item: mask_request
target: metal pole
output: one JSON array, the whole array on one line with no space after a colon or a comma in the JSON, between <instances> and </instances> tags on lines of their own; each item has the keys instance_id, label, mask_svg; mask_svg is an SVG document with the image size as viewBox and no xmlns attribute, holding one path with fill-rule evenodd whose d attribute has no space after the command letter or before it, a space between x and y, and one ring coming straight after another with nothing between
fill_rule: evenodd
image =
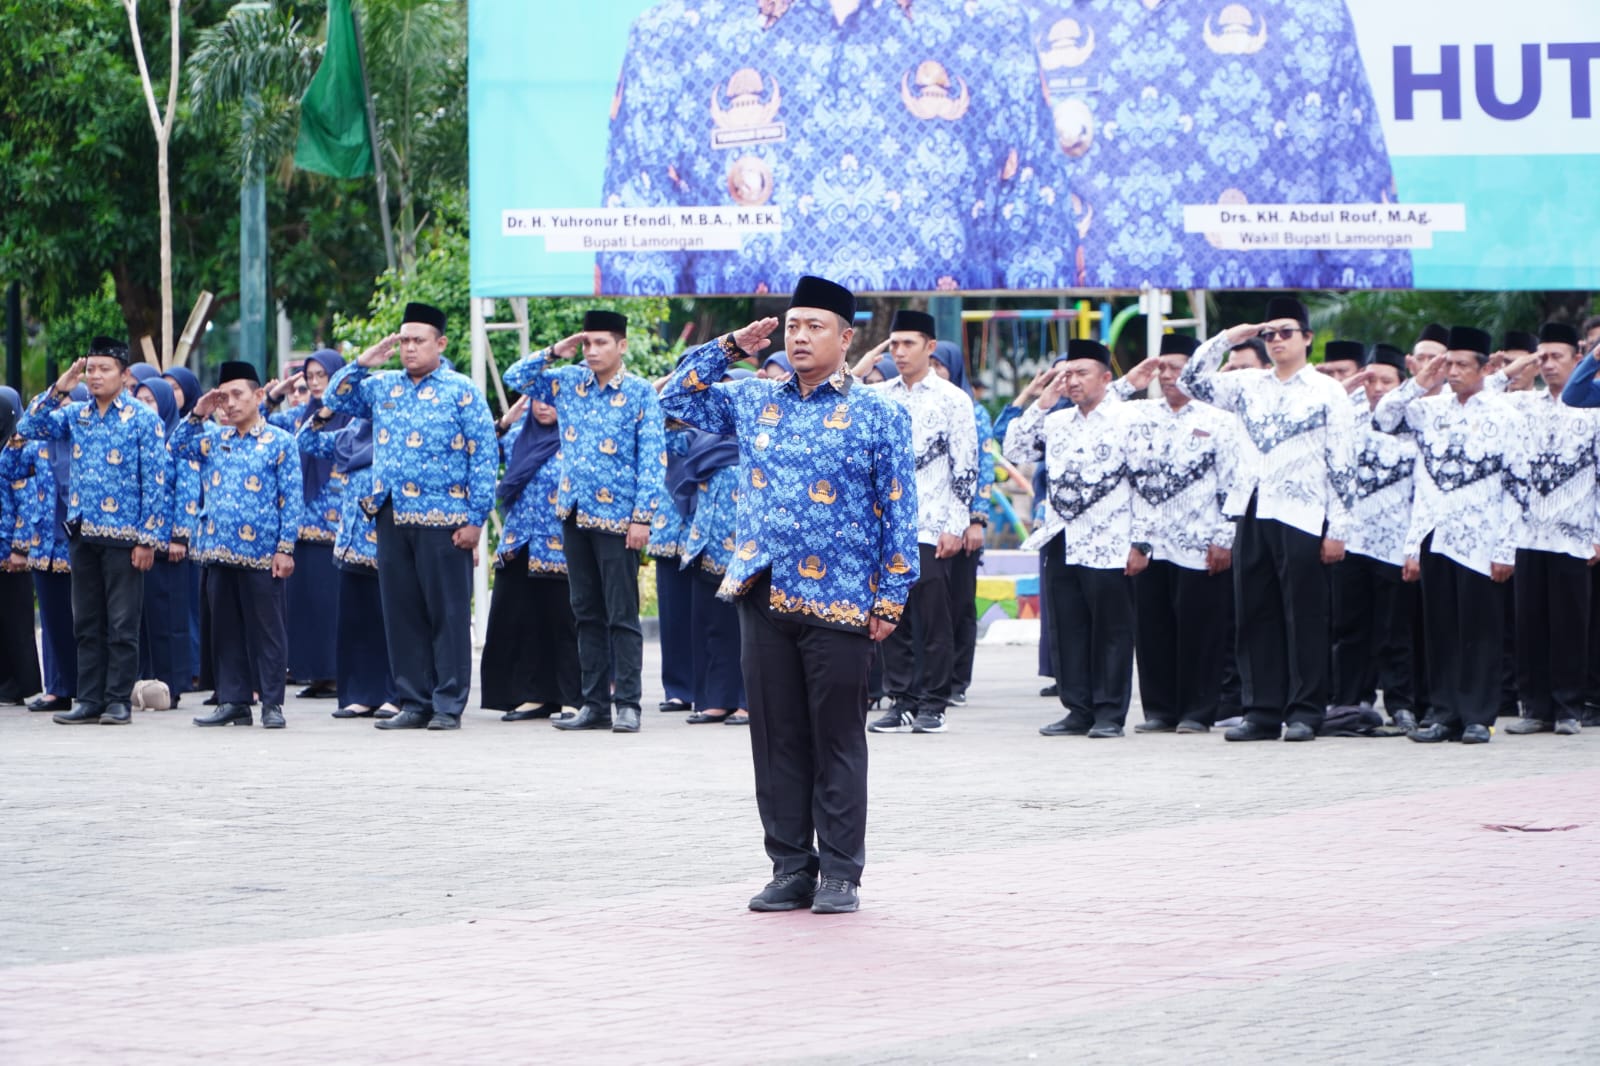
<instances>
[{"instance_id":1,"label":"metal pole","mask_svg":"<svg viewBox=\"0 0 1600 1066\"><path fill-rule=\"evenodd\" d=\"M250 363L263 375L268 374L267 355L267 277L266 194L264 178L257 172L240 189L240 252L239 359Z\"/></svg>"},{"instance_id":2,"label":"metal pole","mask_svg":"<svg viewBox=\"0 0 1600 1066\"><path fill-rule=\"evenodd\" d=\"M396 269L397 263L387 197L387 185L370 88L367 77L363 37L359 13L352 4L351 14L354 28L363 88L364 108L366 114L378 199L381 226L384 238L387 268L392 272Z\"/></svg>"},{"instance_id":3,"label":"metal pole","mask_svg":"<svg viewBox=\"0 0 1600 1066\"><path fill-rule=\"evenodd\" d=\"M485 302L482 298L470 297L470 321L471 376L481 395L486 393L487 364L489 357L488 333L486 329ZM481 646L486 636L489 610L489 593L488 568L493 559L486 539L478 551L479 561L473 576L473 629L475 645Z\"/></svg>"},{"instance_id":4,"label":"metal pole","mask_svg":"<svg viewBox=\"0 0 1600 1066\"><path fill-rule=\"evenodd\" d=\"M8 286L6 306L6 382L21 394L23 389L22 374L21 305L20 282L14 280Z\"/></svg>"}]
</instances>

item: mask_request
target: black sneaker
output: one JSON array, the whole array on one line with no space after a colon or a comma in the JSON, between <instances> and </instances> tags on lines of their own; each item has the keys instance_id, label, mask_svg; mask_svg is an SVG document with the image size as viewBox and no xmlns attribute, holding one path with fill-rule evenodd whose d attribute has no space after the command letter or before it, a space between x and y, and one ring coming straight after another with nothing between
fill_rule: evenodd
<instances>
[{"instance_id":1,"label":"black sneaker","mask_svg":"<svg viewBox=\"0 0 1600 1066\"><path fill-rule=\"evenodd\" d=\"M913 719L912 728L912 733L943 733L946 729L945 715L941 712L921 712Z\"/></svg>"},{"instance_id":2,"label":"black sneaker","mask_svg":"<svg viewBox=\"0 0 1600 1066\"><path fill-rule=\"evenodd\" d=\"M868 731L875 733L895 733L908 731L913 728L914 718L911 712L892 709L868 725Z\"/></svg>"},{"instance_id":3,"label":"black sneaker","mask_svg":"<svg viewBox=\"0 0 1600 1066\"><path fill-rule=\"evenodd\" d=\"M817 890L817 880L813 875L806 873L791 873L776 877L764 887L762 891L750 899L748 904L749 910L761 912L776 912L802 909L811 906Z\"/></svg>"},{"instance_id":4,"label":"black sneaker","mask_svg":"<svg viewBox=\"0 0 1600 1066\"><path fill-rule=\"evenodd\" d=\"M813 914L839 914L856 912L859 907L858 889L855 883L837 878L824 878L816 892L811 908Z\"/></svg>"}]
</instances>

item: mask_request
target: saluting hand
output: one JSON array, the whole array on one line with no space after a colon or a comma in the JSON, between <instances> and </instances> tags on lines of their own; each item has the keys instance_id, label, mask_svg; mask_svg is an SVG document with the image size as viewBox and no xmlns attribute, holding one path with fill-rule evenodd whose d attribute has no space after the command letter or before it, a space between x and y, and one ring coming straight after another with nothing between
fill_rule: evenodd
<instances>
[{"instance_id":1,"label":"saluting hand","mask_svg":"<svg viewBox=\"0 0 1600 1066\"><path fill-rule=\"evenodd\" d=\"M1447 353L1442 353L1429 358L1413 377L1419 388L1425 392L1430 392L1444 382L1447 364Z\"/></svg>"},{"instance_id":2,"label":"saluting hand","mask_svg":"<svg viewBox=\"0 0 1600 1066\"><path fill-rule=\"evenodd\" d=\"M1050 366L1036 375L1013 400L1013 405L1020 407L1025 407L1040 395L1051 380L1056 376L1057 370L1056 366Z\"/></svg>"},{"instance_id":3,"label":"saluting hand","mask_svg":"<svg viewBox=\"0 0 1600 1066\"><path fill-rule=\"evenodd\" d=\"M872 372L877 366L891 341L887 338L885 340L868 351L863 356L850 371L853 377L861 378Z\"/></svg>"},{"instance_id":4,"label":"saluting hand","mask_svg":"<svg viewBox=\"0 0 1600 1066\"><path fill-rule=\"evenodd\" d=\"M1353 395L1359 389L1363 388L1374 376L1371 367L1360 370L1346 379L1343 383L1347 394Z\"/></svg>"},{"instance_id":5,"label":"saluting hand","mask_svg":"<svg viewBox=\"0 0 1600 1066\"><path fill-rule=\"evenodd\" d=\"M1230 348L1235 347L1244 342L1257 336L1266 328L1265 324L1258 323L1254 324L1241 324L1230 328L1226 332Z\"/></svg>"},{"instance_id":6,"label":"saluting hand","mask_svg":"<svg viewBox=\"0 0 1600 1066\"><path fill-rule=\"evenodd\" d=\"M1147 390L1150 384L1156 377L1161 367L1160 356L1152 356L1147 358L1130 370L1125 376L1125 380L1135 389L1141 391Z\"/></svg>"},{"instance_id":7,"label":"saluting hand","mask_svg":"<svg viewBox=\"0 0 1600 1066\"><path fill-rule=\"evenodd\" d=\"M525 416L529 402L528 396L524 393L510 407L497 423L497 428L503 432L509 429Z\"/></svg>"},{"instance_id":8,"label":"saluting hand","mask_svg":"<svg viewBox=\"0 0 1600 1066\"><path fill-rule=\"evenodd\" d=\"M219 390L213 389L203 394L196 402L191 414L195 417L204 420L212 415L222 402L223 396Z\"/></svg>"},{"instance_id":9,"label":"saluting hand","mask_svg":"<svg viewBox=\"0 0 1600 1066\"><path fill-rule=\"evenodd\" d=\"M59 392L64 394L68 393L79 384L86 365L86 359L80 358L69 365L56 381L54 388Z\"/></svg>"},{"instance_id":10,"label":"saluting hand","mask_svg":"<svg viewBox=\"0 0 1600 1066\"><path fill-rule=\"evenodd\" d=\"M356 362L361 366L367 369L374 369L381 366L391 358L400 339L398 332L386 336L361 353L357 358Z\"/></svg>"},{"instance_id":11,"label":"saluting hand","mask_svg":"<svg viewBox=\"0 0 1600 1066\"><path fill-rule=\"evenodd\" d=\"M583 331L564 338L551 346L551 352L554 357L560 359L570 358L579 354L582 343L587 335Z\"/></svg>"},{"instance_id":12,"label":"saluting hand","mask_svg":"<svg viewBox=\"0 0 1600 1066\"><path fill-rule=\"evenodd\" d=\"M754 355L769 346L771 334L781 325L775 316L755 321L734 332L732 338L736 346L747 354Z\"/></svg>"}]
</instances>

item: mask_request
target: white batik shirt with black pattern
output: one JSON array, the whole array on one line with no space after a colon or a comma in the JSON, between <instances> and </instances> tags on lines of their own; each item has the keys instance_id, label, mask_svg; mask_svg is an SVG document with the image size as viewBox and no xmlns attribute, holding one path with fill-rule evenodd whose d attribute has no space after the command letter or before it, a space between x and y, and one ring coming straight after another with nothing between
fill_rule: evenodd
<instances>
[{"instance_id":1,"label":"white batik shirt with black pattern","mask_svg":"<svg viewBox=\"0 0 1600 1066\"><path fill-rule=\"evenodd\" d=\"M900 377L865 386L907 410L911 421L912 443L915 456L918 509L918 544L936 545L940 534L962 535L969 526L978 479L978 443L972 400L958 387L931 372L911 387Z\"/></svg>"},{"instance_id":2,"label":"white batik shirt with black pattern","mask_svg":"<svg viewBox=\"0 0 1600 1066\"><path fill-rule=\"evenodd\" d=\"M1356 497L1353 507L1353 528L1345 546L1347 553L1366 557L1397 566L1404 564L1406 538L1411 516L1418 451L1415 435L1404 425L1391 434L1381 431L1372 424L1372 409L1363 397L1363 417L1357 434Z\"/></svg>"},{"instance_id":3,"label":"white batik shirt with black pattern","mask_svg":"<svg viewBox=\"0 0 1600 1066\"><path fill-rule=\"evenodd\" d=\"M1596 544L1600 544L1600 427L1600 410L1570 407L1546 390L1504 391L1509 383L1502 371L1485 380L1485 388L1504 396L1517 407L1527 421L1530 438L1528 511L1520 547L1585 559L1593 557Z\"/></svg>"},{"instance_id":4,"label":"white batik shirt with black pattern","mask_svg":"<svg viewBox=\"0 0 1600 1066\"><path fill-rule=\"evenodd\" d=\"M1191 400L1175 411L1164 399L1127 404L1132 421L1133 439L1128 458L1134 493L1133 505L1142 527L1149 530L1153 557L1190 570L1206 570L1208 547L1232 548L1236 522L1224 514L1224 505L1237 475L1240 431L1235 417L1207 404Z\"/></svg>"},{"instance_id":5,"label":"white batik shirt with black pattern","mask_svg":"<svg viewBox=\"0 0 1600 1066\"><path fill-rule=\"evenodd\" d=\"M1514 565L1516 548L1523 542L1529 493L1530 428L1526 418L1507 397L1482 390L1462 404L1448 388L1438 396L1426 397L1414 378L1385 396L1372 414L1375 427L1391 433L1406 425L1415 433L1422 469L1416 476L1412 514L1405 543L1405 556L1419 557L1422 541L1432 533L1432 550L1484 576L1491 576L1491 564Z\"/></svg>"},{"instance_id":6,"label":"white batik shirt with black pattern","mask_svg":"<svg viewBox=\"0 0 1600 1066\"><path fill-rule=\"evenodd\" d=\"M1311 535L1345 541L1350 536L1354 493L1355 435L1352 407L1343 386L1308 365L1284 381L1272 369L1219 372L1230 345L1225 332L1202 344L1184 368L1177 384L1187 395L1237 415L1243 430L1239 485L1230 502L1230 513L1242 513L1254 491L1257 518L1275 520Z\"/></svg>"},{"instance_id":7,"label":"white batik shirt with black pattern","mask_svg":"<svg viewBox=\"0 0 1600 1066\"><path fill-rule=\"evenodd\" d=\"M1149 532L1134 518L1131 476L1127 458L1133 443L1133 403L1102 402L1086 415L1075 405L1046 414L1038 403L1031 405L1007 430L1003 454L1013 462L1046 462L1047 502L1044 520L1022 544L1023 549L1038 549L1062 533L1063 562L1096 569L1124 569L1132 543L1150 540Z\"/></svg>"}]
</instances>

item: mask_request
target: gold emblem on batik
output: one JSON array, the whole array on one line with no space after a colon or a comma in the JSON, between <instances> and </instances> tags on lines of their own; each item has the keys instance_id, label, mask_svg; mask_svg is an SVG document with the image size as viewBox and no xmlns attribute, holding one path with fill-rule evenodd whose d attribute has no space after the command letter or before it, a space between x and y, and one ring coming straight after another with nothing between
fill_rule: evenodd
<instances>
[{"instance_id":1,"label":"gold emblem on batik","mask_svg":"<svg viewBox=\"0 0 1600 1066\"><path fill-rule=\"evenodd\" d=\"M710 99L710 116L714 127L710 141L714 150L784 141L787 127L776 119L782 100L781 89L776 79L749 67L737 69L727 82L714 85Z\"/></svg>"},{"instance_id":2,"label":"gold emblem on batik","mask_svg":"<svg viewBox=\"0 0 1600 1066\"><path fill-rule=\"evenodd\" d=\"M1046 72L1079 67L1089 60L1095 49L1095 35L1092 27L1082 27L1074 18L1064 18L1055 22L1049 29L1039 53L1041 68Z\"/></svg>"},{"instance_id":3,"label":"gold emblem on batik","mask_svg":"<svg viewBox=\"0 0 1600 1066\"><path fill-rule=\"evenodd\" d=\"M963 78L951 76L945 67L936 60L928 59L919 64L914 72L908 71L902 76L901 99L913 116L921 120L957 121L967 113L971 101L970 90ZM952 94L952 87L958 87L958 92Z\"/></svg>"},{"instance_id":4,"label":"gold emblem on batik","mask_svg":"<svg viewBox=\"0 0 1600 1066\"><path fill-rule=\"evenodd\" d=\"M1268 32L1265 17L1258 18L1244 5L1230 2L1217 16L1215 29L1209 15L1202 29L1203 38L1207 46L1213 53L1221 55L1252 55L1260 52L1267 42Z\"/></svg>"}]
</instances>

